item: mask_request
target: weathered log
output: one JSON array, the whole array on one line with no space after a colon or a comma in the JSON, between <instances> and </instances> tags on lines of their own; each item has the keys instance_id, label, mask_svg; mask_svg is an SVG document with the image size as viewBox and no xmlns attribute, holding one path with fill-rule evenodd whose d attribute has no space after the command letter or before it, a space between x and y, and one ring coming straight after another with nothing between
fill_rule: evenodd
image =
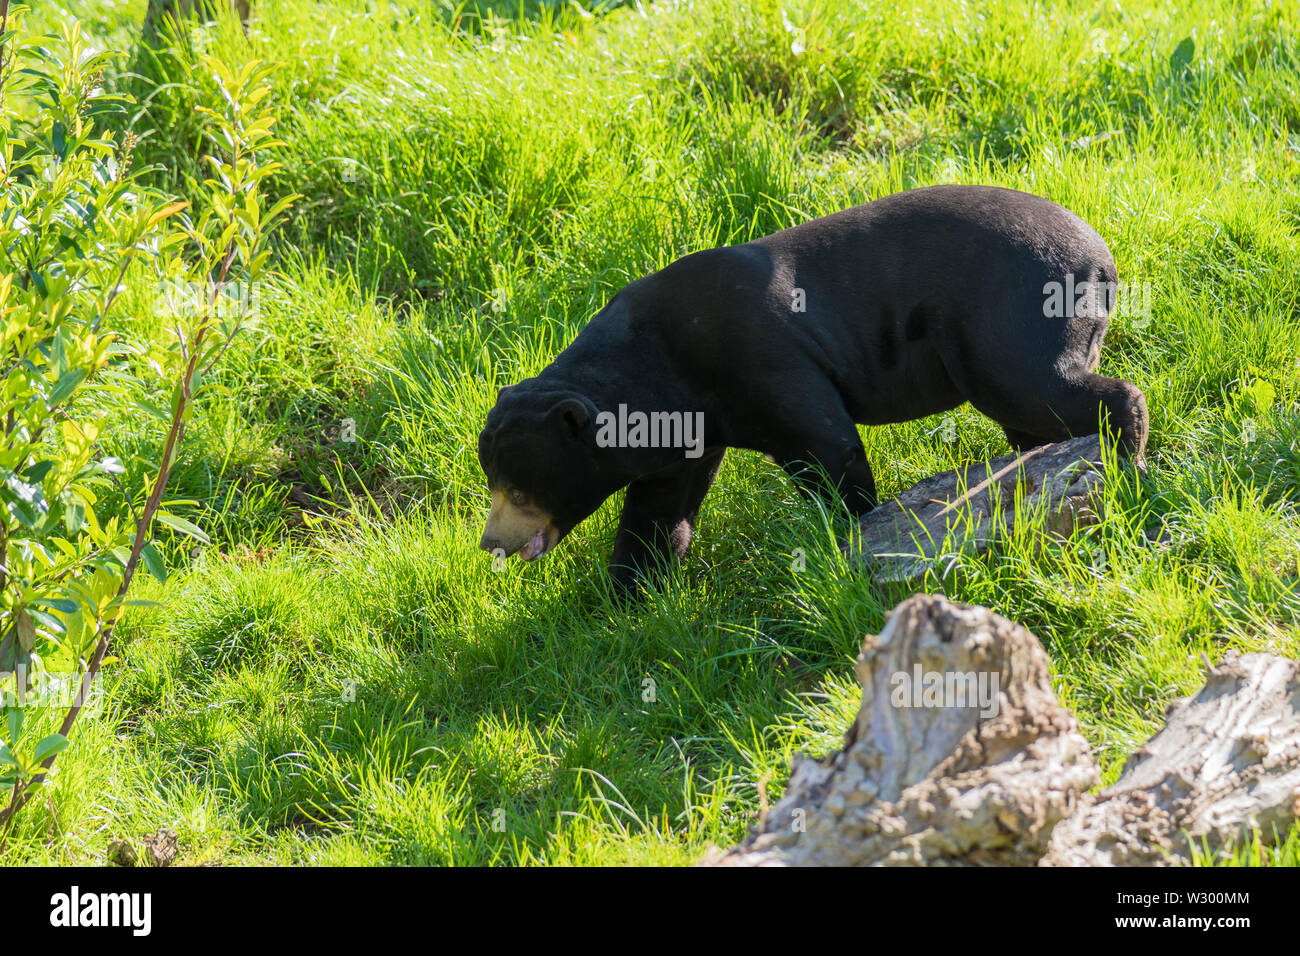
<instances>
[{"instance_id":1,"label":"weathered log","mask_svg":"<svg viewBox=\"0 0 1300 956\"><path fill-rule=\"evenodd\" d=\"M1036 638L1022 627L984 608L953 604L940 596L916 595L894 610L880 636L866 638L856 668L864 689L861 707L840 751L820 761L797 757L786 794L741 846L702 861L714 865L1156 865L1189 862L1194 846L1213 850L1253 834L1265 844L1284 837L1300 815L1300 663L1268 655L1230 653L1209 674L1201 692L1169 707L1166 727L1131 757L1118 784L1094 796L1086 793L1096 782L1096 765L1072 715L1061 707L1050 688L1047 657Z\"/></svg>"},{"instance_id":2,"label":"weathered log","mask_svg":"<svg viewBox=\"0 0 1300 956\"><path fill-rule=\"evenodd\" d=\"M985 551L1002 536L1014 529L1018 517L1043 514L1047 531L1066 536L1076 527L1097 522L1103 462L1098 436L1091 435L1042 446L935 475L920 482L866 515L859 524L859 536L845 546L845 552L852 562L867 569L878 583L908 583L922 577L934 558L944 551ZM1017 485L1024 499L1017 512Z\"/></svg>"},{"instance_id":3,"label":"weathered log","mask_svg":"<svg viewBox=\"0 0 1300 956\"><path fill-rule=\"evenodd\" d=\"M1194 848L1212 852L1255 834L1265 846L1284 836L1300 815L1300 662L1269 655L1228 653L1219 665L1208 670L1205 686L1195 695L1173 703L1166 712L1166 726L1129 758L1117 784L1085 799L1078 811L1055 830L1042 865L1167 865L1189 862Z\"/></svg>"},{"instance_id":4,"label":"weathered log","mask_svg":"<svg viewBox=\"0 0 1300 956\"><path fill-rule=\"evenodd\" d=\"M981 608L954 604L938 596L917 595L896 608L879 637L866 639L855 667L864 689L862 706L841 751L823 760L797 759L786 794L742 847L707 862L723 865L838 865L1033 864L1044 854L1053 827L1097 780L1097 769L1073 716L1058 704L1050 686L1048 659L1036 638L1023 627ZM925 699L926 675L940 675L946 698ZM914 698L920 667L921 699Z\"/></svg>"}]
</instances>

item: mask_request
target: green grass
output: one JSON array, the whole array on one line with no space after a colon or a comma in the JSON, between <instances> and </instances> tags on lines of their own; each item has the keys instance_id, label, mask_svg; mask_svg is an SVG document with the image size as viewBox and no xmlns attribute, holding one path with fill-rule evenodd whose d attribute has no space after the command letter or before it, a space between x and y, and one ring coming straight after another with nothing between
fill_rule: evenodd
<instances>
[{"instance_id":1,"label":"green grass","mask_svg":"<svg viewBox=\"0 0 1300 956\"><path fill-rule=\"evenodd\" d=\"M1043 194L1080 213L1106 237L1124 278L1153 284L1152 323L1113 322L1101 368L1145 389L1152 414L1150 469L1140 490L1123 481L1108 489L1104 524L1046 550L1031 535L930 577L925 586L1021 620L1044 640L1062 700L1075 709L1111 783L1128 753L1159 726L1165 703L1200 687L1203 663L1232 648L1300 656L1300 256L1300 18L1289 4L1229 0L957 3L788 2L754 0L625 5L383 3L259 0L248 36L230 22L194 33L190 44L230 59L275 58L283 191L304 194L277 246L278 277L262 290L260 323L233 347L168 491L201 502L193 515L214 541L198 555L173 548L170 581L139 583L157 607L133 610L117 633L104 716L82 721L49 786L23 813L6 859L23 863L100 863L111 839L173 826L186 863L683 863L740 838L758 810L760 781L778 795L793 751L831 751L859 701L851 657L897 599L843 566L830 522L758 455L733 451L705 505L693 554L639 607L614 603L603 570L618 514L618 495L542 563L496 570L476 545L488 503L474 442L498 387L539 371L620 286L693 250L747 239L901 189L943 181L999 184ZM197 162L195 104L206 81L182 55L150 55L136 45L144 5L75 0L66 5L102 43L131 51L112 83L138 96L133 126L158 186L178 191ZM863 432L883 495L939 470L1007 451L999 428L967 407L956 412L953 442L937 418ZM139 469L162 439L156 422L122 418L112 448ZM141 279L127 291L126 336L159 335ZM1218 862L1296 864L1296 832L1279 851L1247 847ZM1186 65L1170 57L1189 35L1196 49ZM1256 379L1274 385L1272 404L1254 399ZM339 441L344 419L355 421L357 442Z\"/></svg>"}]
</instances>

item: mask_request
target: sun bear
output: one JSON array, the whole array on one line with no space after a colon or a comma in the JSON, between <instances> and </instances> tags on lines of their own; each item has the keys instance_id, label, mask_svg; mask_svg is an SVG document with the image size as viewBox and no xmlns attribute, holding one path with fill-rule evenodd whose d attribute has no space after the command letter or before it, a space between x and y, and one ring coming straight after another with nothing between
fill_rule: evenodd
<instances>
[{"instance_id":1,"label":"sun bear","mask_svg":"<svg viewBox=\"0 0 1300 956\"><path fill-rule=\"evenodd\" d=\"M840 497L855 518L877 505L875 484L856 426L900 422L943 412L966 402L1002 426L1011 445L1018 449L1096 432L1103 421L1124 455L1141 462L1149 428L1145 398L1134 384L1094 373L1119 281L1112 257L1100 235L1077 215L1043 198L1005 188L947 185L898 193L746 243L696 252L624 287L541 374L501 390L479 438L478 453L493 499L480 547L531 561L548 552L616 490L627 489L609 568L623 589L658 561L686 553L698 512L728 447L758 450L776 460L804 491Z\"/></svg>"}]
</instances>

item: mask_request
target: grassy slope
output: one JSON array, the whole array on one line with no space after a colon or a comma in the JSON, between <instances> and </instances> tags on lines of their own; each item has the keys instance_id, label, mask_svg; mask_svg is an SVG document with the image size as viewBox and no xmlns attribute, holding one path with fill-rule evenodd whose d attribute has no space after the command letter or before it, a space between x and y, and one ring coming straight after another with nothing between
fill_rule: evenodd
<instances>
[{"instance_id":1,"label":"grassy slope","mask_svg":"<svg viewBox=\"0 0 1300 956\"><path fill-rule=\"evenodd\" d=\"M1298 248L1300 149L1300 25L1280 2L1005 2L993 13L959 2L786 4L805 49L796 55L777 3L709 0L581 15L533 3L515 23L460 19L434 5L266 0L247 39L228 24L197 39L230 59L276 58L286 168L279 187L305 194L281 243L281 278L263 292L261 326L236 347L173 491L196 499L215 546L193 557L176 552L177 572L121 630L106 717L81 724L46 799L27 809L9 858L34 862L102 861L109 839L171 825L180 832L184 862L679 863L739 837L757 809L761 779L777 793L793 750L828 751L856 708L851 655L894 602L842 567L829 523L756 454L732 453L705 507L694 553L662 589L633 611L611 605L602 573L620 503L616 497L540 565L495 571L475 546L487 501L473 443L497 387L539 370L619 286L691 250L746 239L903 188L950 180L1008 185L1050 196L1091 221L1109 242L1124 278L1153 283L1152 323L1114 322L1102 367L1145 388L1153 414L1152 467L1144 489L1111 488L1107 522L1069 546L1042 551L1026 540L927 584L1024 621L1048 646L1062 698L1076 710L1112 781L1127 753L1156 728L1165 702L1200 685L1201 659L1234 648L1300 655ZM885 495L950 464L1006 451L998 428L964 407L951 442L937 419L871 430L863 436ZM143 88L137 126L160 183L176 188L193 162L192 92ZM105 43L132 44L143 5L77 0L70 7ZM121 422L118 450L145 453L158 439L148 422ZM1277 402L1263 408L1244 393L1256 378L1273 384ZM153 334L143 287L128 334ZM1196 40L1191 63L1171 66L1171 53L1185 36ZM357 421L357 443L337 442L342 419Z\"/></svg>"}]
</instances>

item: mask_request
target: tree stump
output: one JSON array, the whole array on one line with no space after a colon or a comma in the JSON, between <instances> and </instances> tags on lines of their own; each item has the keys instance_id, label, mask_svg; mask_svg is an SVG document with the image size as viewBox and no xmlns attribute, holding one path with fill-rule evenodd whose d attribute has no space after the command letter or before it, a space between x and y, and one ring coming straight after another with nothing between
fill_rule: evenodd
<instances>
[{"instance_id":1,"label":"tree stump","mask_svg":"<svg viewBox=\"0 0 1300 956\"><path fill-rule=\"evenodd\" d=\"M861 710L845 737L845 749L823 760L797 759L786 794L743 846L709 862L721 865L919 865L952 864L1031 865L1045 853L1052 829L1097 781L1097 769L1074 716L1058 704L1050 686L1048 659L1036 638L1023 627L981 608L955 604L939 596L917 595L895 609L880 636L866 639L855 666L864 689ZM945 691L972 685L955 677L974 674L974 706L933 706L924 699L925 675L942 675ZM918 667L922 685L922 700L900 700L905 693L914 699ZM980 676L988 693L980 700Z\"/></svg>"},{"instance_id":2,"label":"tree stump","mask_svg":"<svg viewBox=\"0 0 1300 956\"><path fill-rule=\"evenodd\" d=\"M797 757L786 793L738 848L708 854L705 865L1158 865L1190 861L1193 844L1214 849L1250 833L1267 843L1284 836L1300 814L1300 663L1268 655L1227 655L1198 694L1170 706L1166 727L1132 756L1119 783L1094 796L1086 792L1098 782L1096 764L1072 714L1062 708L1051 689L1047 656L1036 638L1024 628L984 608L955 604L940 596L915 595L893 611L880 635L865 640L855 668L863 685L862 705L840 751L820 761Z\"/></svg>"}]
</instances>

